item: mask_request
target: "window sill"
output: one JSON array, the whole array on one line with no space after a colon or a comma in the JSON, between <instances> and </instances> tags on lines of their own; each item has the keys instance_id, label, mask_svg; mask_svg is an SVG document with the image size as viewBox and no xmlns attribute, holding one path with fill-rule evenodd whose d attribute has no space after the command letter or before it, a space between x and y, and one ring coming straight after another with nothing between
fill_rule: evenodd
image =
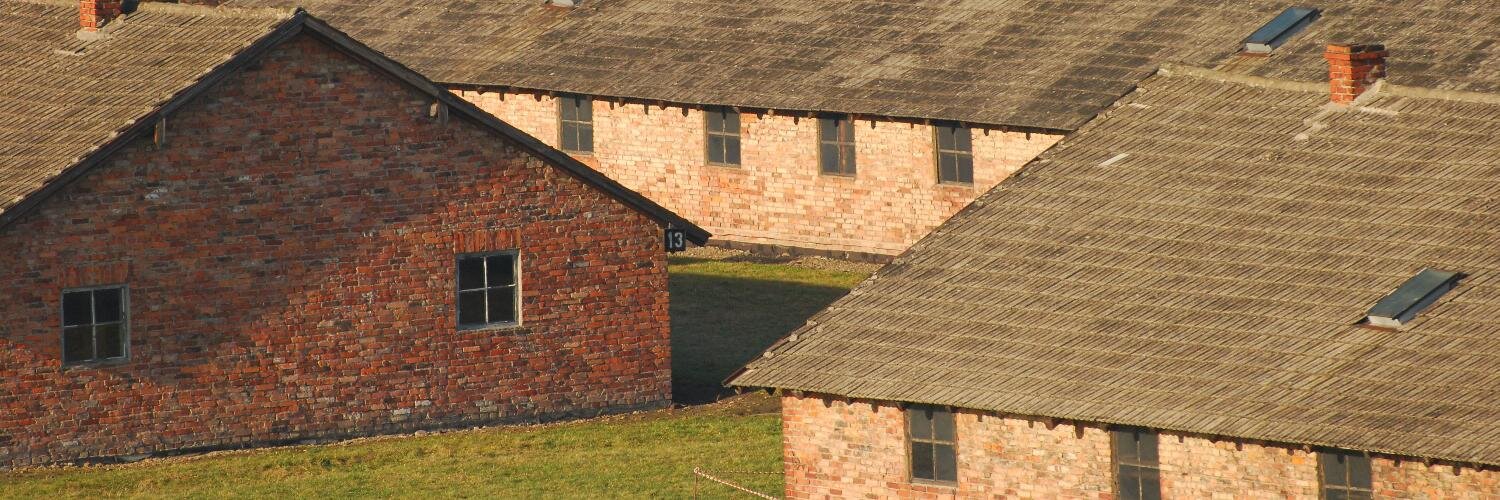
<instances>
[{"instance_id":1,"label":"window sill","mask_svg":"<svg viewBox=\"0 0 1500 500\"><path fill-rule=\"evenodd\" d=\"M973 189L976 185L971 182L966 183L962 182L946 181L940 181L935 185L941 188L964 189Z\"/></svg>"},{"instance_id":2,"label":"window sill","mask_svg":"<svg viewBox=\"0 0 1500 500\"><path fill-rule=\"evenodd\" d=\"M931 488L947 490L956 490L959 486L956 481L943 481L920 479L909 479L909 484L926 488Z\"/></svg>"},{"instance_id":3,"label":"window sill","mask_svg":"<svg viewBox=\"0 0 1500 500\"><path fill-rule=\"evenodd\" d=\"M115 358L103 360L72 362L65 362L61 367L62 371L68 371L88 369L100 369L124 365L129 363L130 359L127 355L127 357Z\"/></svg>"},{"instance_id":4,"label":"window sill","mask_svg":"<svg viewBox=\"0 0 1500 500\"><path fill-rule=\"evenodd\" d=\"M740 171L744 170L742 165L737 164L733 164L710 162L705 162L705 166L710 167L727 170Z\"/></svg>"},{"instance_id":5,"label":"window sill","mask_svg":"<svg viewBox=\"0 0 1500 500\"><path fill-rule=\"evenodd\" d=\"M526 329L520 322L512 322L510 323L499 323L479 325L459 325L456 329L461 332L490 332L521 331Z\"/></svg>"},{"instance_id":6,"label":"window sill","mask_svg":"<svg viewBox=\"0 0 1500 500\"><path fill-rule=\"evenodd\" d=\"M819 171L819 176L824 178L843 179L856 179L857 174L851 173L852 174L834 173L823 172Z\"/></svg>"}]
</instances>

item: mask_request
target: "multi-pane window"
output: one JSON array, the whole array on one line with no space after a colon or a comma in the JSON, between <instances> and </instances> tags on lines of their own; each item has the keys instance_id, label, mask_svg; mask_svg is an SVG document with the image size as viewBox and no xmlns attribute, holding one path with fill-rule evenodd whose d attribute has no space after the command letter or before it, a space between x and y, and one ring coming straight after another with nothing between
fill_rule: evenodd
<instances>
[{"instance_id":1,"label":"multi-pane window","mask_svg":"<svg viewBox=\"0 0 1500 500\"><path fill-rule=\"evenodd\" d=\"M463 256L458 259L458 323L460 327L480 327L494 325L514 324L518 322L519 311L517 254L503 253Z\"/></svg>"},{"instance_id":2,"label":"multi-pane window","mask_svg":"<svg viewBox=\"0 0 1500 500\"><path fill-rule=\"evenodd\" d=\"M955 427L954 416L951 412L941 408L926 406L911 406L906 411L910 449L910 466L912 479L919 480L945 482L956 482L956 470Z\"/></svg>"},{"instance_id":3,"label":"multi-pane window","mask_svg":"<svg viewBox=\"0 0 1500 500\"><path fill-rule=\"evenodd\" d=\"M560 104L560 143L563 150L573 152L589 153L593 151L592 99L582 96L563 96L558 99Z\"/></svg>"},{"instance_id":4,"label":"multi-pane window","mask_svg":"<svg viewBox=\"0 0 1500 500\"><path fill-rule=\"evenodd\" d=\"M1367 456L1357 453L1333 452L1318 452L1323 498L1329 500L1355 500L1372 498L1371 464Z\"/></svg>"},{"instance_id":5,"label":"multi-pane window","mask_svg":"<svg viewBox=\"0 0 1500 500\"><path fill-rule=\"evenodd\" d=\"M706 121L706 133L707 161L712 164L729 165L740 165L740 117L739 113L727 108L711 108L705 111Z\"/></svg>"},{"instance_id":6,"label":"multi-pane window","mask_svg":"<svg viewBox=\"0 0 1500 500\"><path fill-rule=\"evenodd\" d=\"M973 163L972 136L970 128L951 125L935 125L936 137L937 163L939 182L971 184L973 180Z\"/></svg>"},{"instance_id":7,"label":"multi-pane window","mask_svg":"<svg viewBox=\"0 0 1500 500\"><path fill-rule=\"evenodd\" d=\"M848 115L826 115L818 118L819 129L820 153L819 160L821 173L829 175L839 175L852 176L856 174L854 125Z\"/></svg>"},{"instance_id":8,"label":"multi-pane window","mask_svg":"<svg viewBox=\"0 0 1500 500\"><path fill-rule=\"evenodd\" d=\"M1152 431L1141 429L1120 429L1111 431L1118 499L1123 500L1157 500L1161 499L1160 476L1158 453L1158 435Z\"/></svg>"},{"instance_id":9,"label":"multi-pane window","mask_svg":"<svg viewBox=\"0 0 1500 500\"><path fill-rule=\"evenodd\" d=\"M124 359L127 355L127 324L126 290L123 286L65 291L62 296L62 321L63 325L62 346L64 364Z\"/></svg>"}]
</instances>

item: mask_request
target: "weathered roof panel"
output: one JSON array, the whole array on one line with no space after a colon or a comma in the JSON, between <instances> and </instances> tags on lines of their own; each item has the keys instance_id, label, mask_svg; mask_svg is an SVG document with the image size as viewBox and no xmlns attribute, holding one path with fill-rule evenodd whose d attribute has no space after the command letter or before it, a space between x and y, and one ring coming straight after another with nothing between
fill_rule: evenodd
<instances>
[{"instance_id":1,"label":"weathered roof panel","mask_svg":"<svg viewBox=\"0 0 1500 500\"><path fill-rule=\"evenodd\" d=\"M1500 140L1500 97L1385 86L1353 108L1331 107L1323 84L1268 80L1200 69L1170 68L984 196L750 365L732 383L736 386L785 388L861 398L940 404L996 411L1488 464L1500 462L1500 330L1492 323L1500 308ZM1368 308L1419 271L1427 267L1465 272L1466 278L1400 332L1358 327Z\"/></svg>"},{"instance_id":2,"label":"weathered roof panel","mask_svg":"<svg viewBox=\"0 0 1500 500\"><path fill-rule=\"evenodd\" d=\"M1286 2L1255 0L951 0L939 2L897 2L866 0L724 2L715 0L595 0L573 9L546 8L532 0L397 2L389 0L232 0L235 5L304 5L308 10L435 80L450 84L501 86L671 102L935 119L1058 130L1075 130L1166 61L1202 65L1237 63L1243 41L1289 6ZM1316 4L1323 16L1246 72L1310 81L1325 80L1324 43L1354 41L1384 42L1391 50L1391 78L1398 84L1481 90L1499 86L1500 55L1490 44L1500 29L1500 11L1462 0L1340 0Z\"/></svg>"}]
</instances>

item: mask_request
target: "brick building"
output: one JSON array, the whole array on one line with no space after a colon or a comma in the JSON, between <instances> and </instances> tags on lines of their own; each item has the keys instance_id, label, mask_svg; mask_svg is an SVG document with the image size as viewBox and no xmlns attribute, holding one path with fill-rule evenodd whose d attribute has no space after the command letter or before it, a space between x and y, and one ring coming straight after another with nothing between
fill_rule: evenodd
<instances>
[{"instance_id":1,"label":"brick building","mask_svg":"<svg viewBox=\"0 0 1500 500\"><path fill-rule=\"evenodd\" d=\"M0 282L8 283L0 314L0 466L350 436L411 429L595 414L664 406L670 399L668 300L664 227L702 244L708 233L575 160L539 142L299 10L234 10L148 3L123 16L117 1L5 0L0 6L0 213Z\"/></svg>"},{"instance_id":2,"label":"brick building","mask_svg":"<svg viewBox=\"0 0 1500 500\"><path fill-rule=\"evenodd\" d=\"M731 378L736 387L781 389L788 498L1435 498L1500 499L1500 331L1490 323L1500 309L1500 208L1500 99L1494 91L1459 91L1399 85L1383 78L1398 45L1327 45L1317 66L1327 82L1246 75L1240 70L1166 66L1104 114L989 192ZM1450 74L1443 87L1483 81L1483 64ZM1272 59L1256 71L1302 73Z\"/></svg>"},{"instance_id":3,"label":"brick building","mask_svg":"<svg viewBox=\"0 0 1500 500\"><path fill-rule=\"evenodd\" d=\"M720 244L805 250L885 261L1123 95L1162 61L1215 61L1235 54L1241 40L1287 6L1269 1L1134 0L1110 2L1107 9L1090 2L893 2L869 0L720 2L705 0L585 0L568 9L533 0L403 2L332 0L232 0L237 5L298 4L454 90L468 100L713 230ZM1342 1L1329 9L1374 12L1385 5Z\"/></svg>"},{"instance_id":4,"label":"brick building","mask_svg":"<svg viewBox=\"0 0 1500 500\"><path fill-rule=\"evenodd\" d=\"M1269 58L1239 58L1247 38L1290 6L1286 2L1257 0L976 1L900 2L873 0L723 2L707 0L583 0L561 9L541 0L454 1L230 0L243 5L300 5L506 120L705 226L720 244L779 247L887 260L1125 94L1163 62L1200 64L1211 60L1253 74L1318 79L1295 65L1260 65L1265 60L1321 62L1321 42L1371 30L1371 20L1402 19L1379 25L1387 40L1424 48L1391 56L1399 84L1429 86L1458 72L1476 76L1454 88L1492 88L1493 80L1466 44L1471 33L1444 28L1460 22L1479 34L1500 29L1495 13L1463 2L1344 0L1316 2L1323 15L1297 35L1273 41L1278 47Z\"/></svg>"}]
</instances>

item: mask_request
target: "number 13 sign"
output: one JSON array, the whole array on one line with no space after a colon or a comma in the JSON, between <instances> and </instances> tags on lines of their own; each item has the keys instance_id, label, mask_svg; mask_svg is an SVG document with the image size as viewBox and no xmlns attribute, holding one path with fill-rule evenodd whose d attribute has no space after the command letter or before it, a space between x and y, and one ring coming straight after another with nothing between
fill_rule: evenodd
<instances>
[{"instance_id":1,"label":"number 13 sign","mask_svg":"<svg viewBox=\"0 0 1500 500\"><path fill-rule=\"evenodd\" d=\"M678 252L685 251L687 247L686 232L683 230L668 227L665 231L665 243L667 252Z\"/></svg>"}]
</instances>

